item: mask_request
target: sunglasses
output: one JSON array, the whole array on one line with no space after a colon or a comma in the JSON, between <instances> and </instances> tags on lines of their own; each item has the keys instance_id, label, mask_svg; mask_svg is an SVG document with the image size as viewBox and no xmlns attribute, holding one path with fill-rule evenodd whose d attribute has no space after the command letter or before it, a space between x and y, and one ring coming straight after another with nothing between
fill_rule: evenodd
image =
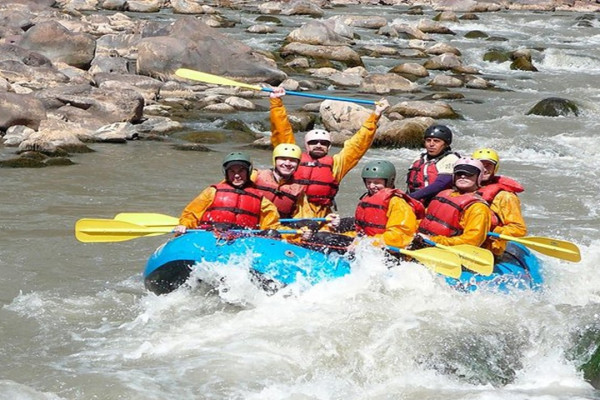
<instances>
[{"instance_id":1,"label":"sunglasses","mask_svg":"<svg viewBox=\"0 0 600 400\"><path fill-rule=\"evenodd\" d=\"M319 144L328 147L330 146L331 142L326 140L311 140L307 142L309 146L310 145L313 146Z\"/></svg>"}]
</instances>

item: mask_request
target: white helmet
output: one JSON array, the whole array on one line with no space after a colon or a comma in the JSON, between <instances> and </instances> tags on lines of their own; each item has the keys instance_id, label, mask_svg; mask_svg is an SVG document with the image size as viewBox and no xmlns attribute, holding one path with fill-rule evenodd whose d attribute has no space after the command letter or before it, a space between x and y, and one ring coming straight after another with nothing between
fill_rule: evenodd
<instances>
[{"instance_id":1,"label":"white helmet","mask_svg":"<svg viewBox=\"0 0 600 400\"><path fill-rule=\"evenodd\" d=\"M322 129L315 129L308 131L305 135L305 146L308 146L308 142L314 140L323 140L327 141L331 143L331 136L330 132L327 131Z\"/></svg>"},{"instance_id":2,"label":"white helmet","mask_svg":"<svg viewBox=\"0 0 600 400\"><path fill-rule=\"evenodd\" d=\"M471 175L477 175L477 186L481 187L482 180L483 176L485 170L483 165L480 160L469 157L462 157L456 161L453 168L454 176L460 172L465 172Z\"/></svg>"}]
</instances>

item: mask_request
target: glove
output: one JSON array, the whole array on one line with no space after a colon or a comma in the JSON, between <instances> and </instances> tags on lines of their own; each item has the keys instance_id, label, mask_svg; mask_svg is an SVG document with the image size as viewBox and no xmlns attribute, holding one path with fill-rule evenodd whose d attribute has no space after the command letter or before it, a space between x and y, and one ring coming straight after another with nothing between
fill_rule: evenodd
<instances>
[{"instance_id":1,"label":"glove","mask_svg":"<svg viewBox=\"0 0 600 400\"><path fill-rule=\"evenodd\" d=\"M429 247L425 242L423 237L421 235L417 234L416 234L408 247L409 250L418 250L424 248Z\"/></svg>"},{"instance_id":2,"label":"glove","mask_svg":"<svg viewBox=\"0 0 600 400\"><path fill-rule=\"evenodd\" d=\"M186 233L187 229L187 227L183 225L177 225L173 230L173 231L177 237L178 236L182 234Z\"/></svg>"},{"instance_id":3,"label":"glove","mask_svg":"<svg viewBox=\"0 0 600 400\"><path fill-rule=\"evenodd\" d=\"M331 213L326 216L326 220L328 221L328 225L334 230L335 230L340 226L341 220L340 215L335 213Z\"/></svg>"},{"instance_id":4,"label":"glove","mask_svg":"<svg viewBox=\"0 0 600 400\"><path fill-rule=\"evenodd\" d=\"M302 240L307 241L309 241L312 237L314 233L314 231L309 228L310 227L304 226L299 229Z\"/></svg>"},{"instance_id":5,"label":"glove","mask_svg":"<svg viewBox=\"0 0 600 400\"><path fill-rule=\"evenodd\" d=\"M280 233L277 230L273 229L267 229L260 231L258 234L258 236L273 238L279 239L282 237Z\"/></svg>"}]
</instances>

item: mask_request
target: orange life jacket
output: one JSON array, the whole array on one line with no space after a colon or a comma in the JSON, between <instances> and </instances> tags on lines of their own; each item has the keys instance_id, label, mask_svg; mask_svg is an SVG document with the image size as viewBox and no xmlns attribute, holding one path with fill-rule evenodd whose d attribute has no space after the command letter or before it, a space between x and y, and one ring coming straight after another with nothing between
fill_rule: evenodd
<instances>
[{"instance_id":1,"label":"orange life jacket","mask_svg":"<svg viewBox=\"0 0 600 400\"><path fill-rule=\"evenodd\" d=\"M247 187L240 189L223 182L216 185L212 185L216 190L215 198L201 218L201 225L205 225L209 226L215 223L228 223L247 228L256 229L259 227L261 212L262 193L253 186Z\"/></svg>"},{"instance_id":2,"label":"orange life jacket","mask_svg":"<svg viewBox=\"0 0 600 400\"><path fill-rule=\"evenodd\" d=\"M412 193L425 187L436 180L438 175L438 170L436 164L447 155L453 153L449 149L435 158L429 159L427 157L427 153L422 153L419 159L415 161L409 169L406 180L408 193ZM459 157L458 153L455 153Z\"/></svg>"},{"instance_id":3,"label":"orange life jacket","mask_svg":"<svg viewBox=\"0 0 600 400\"><path fill-rule=\"evenodd\" d=\"M388 218L387 216L390 200L395 196L403 198L412 208L418 219L423 218L424 210L422 203L417 200L411 198L405 193L399 189L385 188L370 197L367 192L361 197L355 213L355 220L356 230L369 236L373 236L385 232Z\"/></svg>"},{"instance_id":4,"label":"orange life jacket","mask_svg":"<svg viewBox=\"0 0 600 400\"><path fill-rule=\"evenodd\" d=\"M281 217L284 218L290 218L294 213L299 196L301 195L305 188L304 186L293 182L291 183L282 181L281 184L275 181L273 170L269 169L270 170L259 170L255 180L256 188L260 190L265 197L275 204Z\"/></svg>"},{"instance_id":5,"label":"orange life jacket","mask_svg":"<svg viewBox=\"0 0 600 400\"><path fill-rule=\"evenodd\" d=\"M471 205L478 202L485 202L477 193L468 193L453 197L449 195L454 192L451 188L441 192L433 198L427 210L426 216L421 221L417 232L435 236L445 236L449 237L461 235L463 231L460 225L460 220L465 210Z\"/></svg>"},{"instance_id":6,"label":"orange life jacket","mask_svg":"<svg viewBox=\"0 0 600 400\"><path fill-rule=\"evenodd\" d=\"M335 196L338 192L339 184L333 176L333 156L327 156L317 159L313 159L307 152L302 153L300 164L294 175L296 183L306 186L305 191L308 201L312 203L327 206L332 204Z\"/></svg>"},{"instance_id":7,"label":"orange life jacket","mask_svg":"<svg viewBox=\"0 0 600 400\"><path fill-rule=\"evenodd\" d=\"M487 202L491 204L498 193L502 191L506 191L517 194L524 191L523 186L516 181L510 178L502 176L494 176L480 188L476 192ZM502 222L496 213L492 212L492 225L490 230L493 231L495 227L502 226Z\"/></svg>"}]
</instances>

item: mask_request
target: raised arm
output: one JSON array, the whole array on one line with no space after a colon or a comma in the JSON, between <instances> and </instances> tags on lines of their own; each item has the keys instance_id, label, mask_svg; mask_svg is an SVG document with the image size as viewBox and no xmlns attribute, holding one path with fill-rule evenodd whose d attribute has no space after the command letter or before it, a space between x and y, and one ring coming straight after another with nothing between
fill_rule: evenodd
<instances>
[{"instance_id":1,"label":"raised arm","mask_svg":"<svg viewBox=\"0 0 600 400\"><path fill-rule=\"evenodd\" d=\"M274 148L279 144L284 143L295 143L294 135L291 124L290 124L286 110L281 97L285 95L285 89L278 87L273 89L269 96L270 98L270 111L271 133L271 143Z\"/></svg>"},{"instance_id":2,"label":"raised arm","mask_svg":"<svg viewBox=\"0 0 600 400\"><path fill-rule=\"evenodd\" d=\"M390 103L385 99L381 99L376 105L374 112L370 115L360 128L352 137L345 141L342 150L337 154L333 156L334 161L333 172L335 178L339 181L353 168L355 167L370 147L376 134L377 124L384 110L388 108Z\"/></svg>"}]
</instances>

